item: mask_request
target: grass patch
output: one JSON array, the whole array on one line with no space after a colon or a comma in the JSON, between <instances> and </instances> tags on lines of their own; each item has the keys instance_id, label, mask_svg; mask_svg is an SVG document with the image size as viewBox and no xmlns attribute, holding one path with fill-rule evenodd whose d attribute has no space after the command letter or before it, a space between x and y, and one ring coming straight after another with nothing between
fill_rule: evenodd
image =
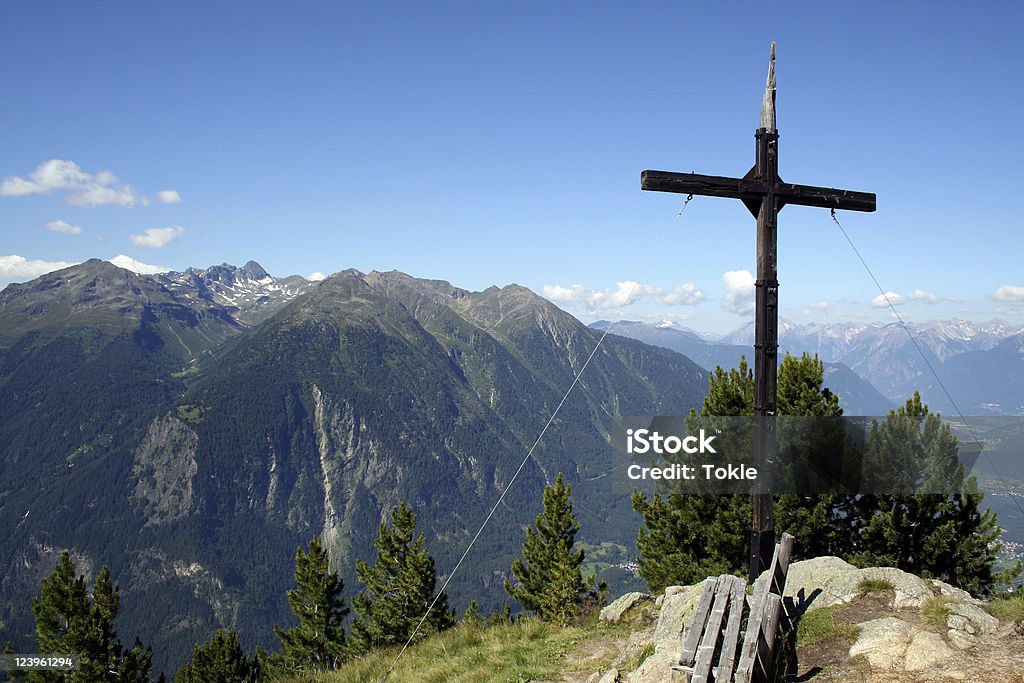
<instances>
[{"instance_id":1,"label":"grass patch","mask_svg":"<svg viewBox=\"0 0 1024 683\"><path fill-rule=\"evenodd\" d=\"M177 405L177 417L181 420L190 424L198 424L202 422L204 410L200 405Z\"/></svg>"},{"instance_id":2,"label":"grass patch","mask_svg":"<svg viewBox=\"0 0 1024 683\"><path fill-rule=\"evenodd\" d=\"M872 579L868 578L861 581L858 585L858 590L861 596L865 596L871 593L875 592L894 591L894 586L890 581L883 579Z\"/></svg>"},{"instance_id":3,"label":"grass patch","mask_svg":"<svg viewBox=\"0 0 1024 683\"><path fill-rule=\"evenodd\" d=\"M538 680L557 680L565 667L564 656L590 637L596 637L600 629L575 627L563 628L536 620L523 618L513 623L487 627L462 624L448 631L425 640L406 651L388 680L393 683L501 682L514 683ZM389 648L369 653L333 672L325 672L316 679L322 683L339 683L379 681L397 656L399 648Z\"/></svg>"},{"instance_id":4,"label":"grass patch","mask_svg":"<svg viewBox=\"0 0 1024 683\"><path fill-rule=\"evenodd\" d=\"M1009 621L1014 623L1016 632L1021 635L1024 635L1024 594L1017 594L1010 596L995 598L984 606L990 614L1001 621Z\"/></svg>"},{"instance_id":5,"label":"grass patch","mask_svg":"<svg viewBox=\"0 0 1024 683\"><path fill-rule=\"evenodd\" d=\"M796 644L798 648L807 645L832 637L836 637L851 641L855 640L859 634L859 629L856 625L838 622L834 618L835 614L841 606L837 605L804 613L797 623L797 633Z\"/></svg>"},{"instance_id":6,"label":"grass patch","mask_svg":"<svg viewBox=\"0 0 1024 683\"><path fill-rule=\"evenodd\" d=\"M949 605L951 598L941 595L934 595L925 600L921 608L921 614L925 623L935 626L945 626L951 613Z\"/></svg>"}]
</instances>

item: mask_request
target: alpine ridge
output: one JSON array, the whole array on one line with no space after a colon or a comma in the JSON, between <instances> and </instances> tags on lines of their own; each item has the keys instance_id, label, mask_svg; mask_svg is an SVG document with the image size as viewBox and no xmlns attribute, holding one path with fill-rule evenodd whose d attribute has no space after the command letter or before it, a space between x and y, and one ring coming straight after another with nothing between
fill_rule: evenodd
<instances>
[{"instance_id":1,"label":"alpine ridge","mask_svg":"<svg viewBox=\"0 0 1024 683\"><path fill-rule=\"evenodd\" d=\"M597 344L600 334L519 285L473 292L399 273L342 271L318 283L276 280L254 263L155 276L137 275L101 261L90 261L0 292L0 398L8 408L0 429L0 525L8 551L0 560L0 638L23 648L32 644L31 598L63 549L70 549L80 568L107 566L123 594L119 630L155 645L155 670L171 672L218 627L235 628L247 646L275 647L271 624L288 625L291 615L284 595L291 581L295 548L319 534L348 586L355 590L354 560L370 560L377 526L401 501L414 508L442 574L448 572ZM608 338L448 590L458 610L474 598L484 610L499 608L506 597L501 587L518 547L511 542L532 519L540 491L561 471L572 484L585 542L614 549L597 569L628 560L639 522L614 474L617 454L610 443L626 415L683 414L699 404L708 381L703 370L681 355L631 340Z\"/></svg>"}]
</instances>

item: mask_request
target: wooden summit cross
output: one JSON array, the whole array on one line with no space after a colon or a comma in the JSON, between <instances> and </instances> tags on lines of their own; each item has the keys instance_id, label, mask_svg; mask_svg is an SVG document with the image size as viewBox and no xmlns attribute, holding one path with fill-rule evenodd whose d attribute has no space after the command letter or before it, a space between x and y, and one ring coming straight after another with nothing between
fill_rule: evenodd
<instances>
[{"instance_id":1,"label":"wooden summit cross","mask_svg":"<svg viewBox=\"0 0 1024 683\"><path fill-rule=\"evenodd\" d=\"M757 258L755 329L755 419L757 423L754 454L757 463L762 466L775 449L774 418L777 406L778 290L777 269L777 214L787 204L872 212L876 207L876 194L785 183L778 176L778 136L775 112L775 42L772 41L770 62L759 127L755 134L756 146L756 163L744 177L738 178L646 170L641 173L641 190L724 197L740 199L757 220L756 254ZM754 581L767 566L775 543L771 492L761 483L758 493L754 493L750 553L750 580Z\"/></svg>"}]
</instances>

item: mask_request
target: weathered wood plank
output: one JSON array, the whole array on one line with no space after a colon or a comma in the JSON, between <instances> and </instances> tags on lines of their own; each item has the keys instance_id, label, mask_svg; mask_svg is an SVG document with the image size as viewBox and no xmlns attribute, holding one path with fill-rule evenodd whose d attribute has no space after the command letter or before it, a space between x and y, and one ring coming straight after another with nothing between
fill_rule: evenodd
<instances>
[{"instance_id":1,"label":"weathered wood plank","mask_svg":"<svg viewBox=\"0 0 1024 683\"><path fill-rule=\"evenodd\" d=\"M720 635L722 631L722 624L732 591L734 577L727 575L723 575L718 578L718 585L715 593L713 607L708 618L698 650L693 674L689 683L708 683L712 664Z\"/></svg>"},{"instance_id":2,"label":"weathered wood plank","mask_svg":"<svg viewBox=\"0 0 1024 683\"><path fill-rule=\"evenodd\" d=\"M757 650L752 679L753 683L771 683L773 676L772 668L774 643L781 612L782 598L776 594L768 593L765 602L766 607L764 620L761 629L761 636L757 641Z\"/></svg>"},{"instance_id":3,"label":"weathered wood plank","mask_svg":"<svg viewBox=\"0 0 1024 683\"><path fill-rule=\"evenodd\" d=\"M651 170L641 172L641 190L742 199L751 202L759 201L770 189L768 183L752 178L736 178L690 173L681 173ZM870 212L876 211L876 195L872 193L778 182L773 187L780 208L787 204Z\"/></svg>"},{"instance_id":4,"label":"weathered wood plank","mask_svg":"<svg viewBox=\"0 0 1024 683\"><path fill-rule=\"evenodd\" d=\"M743 642L735 672L734 679L735 683L749 683L753 674L758 645L767 602L766 598L768 582L760 577L755 583L754 593L751 597L750 610Z\"/></svg>"},{"instance_id":5,"label":"weathered wood plank","mask_svg":"<svg viewBox=\"0 0 1024 683\"><path fill-rule=\"evenodd\" d=\"M736 577L731 596L729 610L729 616L724 636L715 679L717 681L727 682L731 680L739 643L740 628L743 615L746 596L746 581Z\"/></svg>"},{"instance_id":6,"label":"weathered wood plank","mask_svg":"<svg viewBox=\"0 0 1024 683\"><path fill-rule=\"evenodd\" d=\"M788 204L868 212L874 212L876 208L876 195L872 193L784 183L777 183L776 188L776 195L783 204Z\"/></svg>"},{"instance_id":7,"label":"weathered wood plank","mask_svg":"<svg viewBox=\"0 0 1024 683\"><path fill-rule=\"evenodd\" d=\"M695 661L697 649L709 614L718 579L709 576L704 586L690 629L687 634L679 661L680 667L692 667Z\"/></svg>"},{"instance_id":8,"label":"weathered wood plank","mask_svg":"<svg viewBox=\"0 0 1024 683\"><path fill-rule=\"evenodd\" d=\"M691 173L680 173L650 170L646 170L641 173L641 190L733 198L749 197L757 200L768 191L768 186L763 182L757 180L732 178Z\"/></svg>"},{"instance_id":9,"label":"weathered wood plank","mask_svg":"<svg viewBox=\"0 0 1024 683\"><path fill-rule=\"evenodd\" d=\"M776 546L768 572L768 588L769 592L779 596L783 595L788 571L788 565L792 554L795 538L788 533L784 533Z\"/></svg>"}]
</instances>

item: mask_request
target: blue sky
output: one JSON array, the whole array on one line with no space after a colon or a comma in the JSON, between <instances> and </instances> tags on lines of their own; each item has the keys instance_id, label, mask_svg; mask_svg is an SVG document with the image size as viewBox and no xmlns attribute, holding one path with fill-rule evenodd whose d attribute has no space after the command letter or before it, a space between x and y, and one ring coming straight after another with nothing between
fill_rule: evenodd
<instances>
[{"instance_id":1,"label":"blue sky","mask_svg":"<svg viewBox=\"0 0 1024 683\"><path fill-rule=\"evenodd\" d=\"M754 221L737 201L697 197L677 222L682 197L639 191L639 174L644 168L742 176L751 165L770 40L778 41L778 115L781 176L791 182L877 192L876 214L842 213L840 219L884 287L898 295L904 319L1024 320L1022 92L1024 7L1019 3L779 3L766 21L751 3L314 3L66 3L10 4L0 26L3 149L0 164L0 283L27 280L49 267L98 257L176 269L255 259L275 275L397 269L476 290L515 282L549 295L580 318L674 319L700 330L727 331L749 318L749 271L754 271ZM888 310L871 305L878 291L824 210L789 206L780 215L781 316L797 321L888 320ZM639 280L634 303L616 309L622 293Z\"/></svg>"}]
</instances>

